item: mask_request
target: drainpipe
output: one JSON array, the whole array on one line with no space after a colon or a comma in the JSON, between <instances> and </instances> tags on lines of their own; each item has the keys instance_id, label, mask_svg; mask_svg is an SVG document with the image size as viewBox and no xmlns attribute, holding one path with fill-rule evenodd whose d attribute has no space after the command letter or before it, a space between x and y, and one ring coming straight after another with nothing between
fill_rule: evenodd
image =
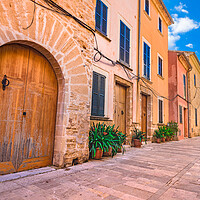
<instances>
[{"instance_id":1,"label":"drainpipe","mask_svg":"<svg viewBox=\"0 0 200 200\"><path fill-rule=\"evenodd\" d=\"M191 138L190 130L190 126L189 113L189 104L190 106L189 99L189 82L188 78L189 72L193 69L191 68L186 72L187 84L187 100L188 114L188 138Z\"/></svg>"},{"instance_id":2,"label":"drainpipe","mask_svg":"<svg viewBox=\"0 0 200 200\"><path fill-rule=\"evenodd\" d=\"M141 0L137 0L139 1L139 8L138 23L138 77L139 77L141 76L140 75L140 42L141 28ZM138 79L137 80L138 83L139 83L139 78ZM140 85L138 84L138 86Z\"/></svg>"}]
</instances>

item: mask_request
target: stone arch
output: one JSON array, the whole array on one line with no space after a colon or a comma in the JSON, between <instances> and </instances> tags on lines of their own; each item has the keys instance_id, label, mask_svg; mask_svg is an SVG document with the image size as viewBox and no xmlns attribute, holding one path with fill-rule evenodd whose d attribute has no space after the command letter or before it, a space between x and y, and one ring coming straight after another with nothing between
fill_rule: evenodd
<instances>
[{"instance_id":1,"label":"stone arch","mask_svg":"<svg viewBox=\"0 0 200 200\"><path fill-rule=\"evenodd\" d=\"M91 53L93 50L90 45L90 34L85 29L81 30L88 40L83 40L73 35L77 28L71 21L65 18L65 20L61 17L38 7L36 9L35 21L29 29L25 30L23 28L28 26L32 18L32 4L28 1L21 1L21 4L17 4L13 1L8 1L4 0L0 2L0 10L2 11L0 14L0 46L9 43L20 43L32 47L43 54L51 64L57 76L59 88L56 134L55 136L54 165L64 166L63 165L72 163L73 159L84 160L88 158L88 133L90 121L90 111L92 76L91 73Z\"/></svg>"}]
</instances>

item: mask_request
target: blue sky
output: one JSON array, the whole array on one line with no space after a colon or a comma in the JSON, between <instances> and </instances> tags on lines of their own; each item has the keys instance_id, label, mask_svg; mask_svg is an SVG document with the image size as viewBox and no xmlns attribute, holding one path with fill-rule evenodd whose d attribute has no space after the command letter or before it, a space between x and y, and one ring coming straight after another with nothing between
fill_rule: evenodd
<instances>
[{"instance_id":1,"label":"blue sky","mask_svg":"<svg viewBox=\"0 0 200 200\"><path fill-rule=\"evenodd\" d=\"M199 59L200 59L200 2L196 0L167 0L163 0L169 12L174 20L175 23L169 27L169 49L172 50L192 51L196 53Z\"/></svg>"}]
</instances>

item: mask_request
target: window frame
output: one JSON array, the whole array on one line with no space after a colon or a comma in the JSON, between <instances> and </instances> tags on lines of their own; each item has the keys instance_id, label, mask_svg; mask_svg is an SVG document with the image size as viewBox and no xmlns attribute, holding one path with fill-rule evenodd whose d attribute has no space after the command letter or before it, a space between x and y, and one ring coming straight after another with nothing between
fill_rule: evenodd
<instances>
[{"instance_id":1,"label":"window frame","mask_svg":"<svg viewBox=\"0 0 200 200\"><path fill-rule=\"evenodd\" d=\"M183 124L183 106L179 105L179 123L182 124Z\"/></svg>"},{"instance_id":2,"label":"window frame","mask_svg":"<svg viewBox=\"0 0 200 200\"><path fill-rule=\"evenodd\" d=\"M184 89L183 87L184 93L184 97L186 100L186 94L187 96L186 91L186 76L187 75L183 74L183 85Z\"/></svg>"},{"instance_id":3,"label":"window frame","mask_svg":"<svg viewBox=\"0 0 200 200\"><path fill-rule=\"evenodd\" d=\"M93 71L92 89L92 93L91 106L91 116L100 117L105 117L105 113L106 99L106 81L107 77L105 75L95 71ZM93 109L93 95L94 91L93 93L94 81L94 74L98 74L98 110L96 115L94 114ZM99 99L100 92L100 88L101 84L100 81L101 77L103 77L105 81L104 82L104 100L103 105L104 103L103 108L103 113L101 116L100 109L100 97Z\"/></svg>"},{"instance_id":4,"label":"window frame","mask_svg":"<svg viewBox=\"0 0 200 200\"><path fill-rule=\"evenodd\" d=\"M158 122L159 124L163 124L164 122L164 100L162 98L158 98ZM162 122L160 119L160 100L162 103L162 114L161 112L162 116Z\"/></svg>"},{"instance_id":5,"label":"window frame","mask_svg":"<svg viewBox=\"0 0 200 200\"><path fill-rule=\"evenodd\" d=\"M143 48L142 53L142 76L146 79L150 81L151 81L151 45L143 36L142 43L142 50ZM149 74L149 79L148 77L144 75L144 43L146 43L150 48L150 57L149 55L150 60L149 63L150 67Z\"/></svg>"},{"instance_id":6,"label":"window frame","mask_svg":"<svg viewBox=\"0 0 200 200\"><path fill-rule=\"evenodd\" d=\"M107 37L108 37L108 31L109 33L108 28L109 10L109 6L108 3L103 0L96 0L95 16L95 28L98 32L99 30L99 32ZM102 7L103 4L107 9L106 18L106 32L104 33L102 29L103 13L103 9L101 8L100 23L100 27L99 29L96 25L98 23L96 23L97 7L97 1L100 1Z\"/></svg>"},{"instance_id":7,"label":"window frame","mask_svg":"<svg viewBox=\"0 0 200 200\"><path fill-rule=\"evenodd\" d=\"M163 58L158 52L157 56L158 60L157 58L157 63L158 69L157 67L158 71L158 75L162 77L163 77ZM159 57L162 61L162 65L161 74L159 74Z\"/></svg>"}]
</instances>

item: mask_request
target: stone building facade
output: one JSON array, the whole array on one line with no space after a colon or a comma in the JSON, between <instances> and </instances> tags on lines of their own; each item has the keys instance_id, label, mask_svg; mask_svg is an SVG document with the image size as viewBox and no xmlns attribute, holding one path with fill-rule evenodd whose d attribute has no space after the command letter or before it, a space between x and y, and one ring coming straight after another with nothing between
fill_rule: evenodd
<instances>
[{"instance_id":1,"label":"stone building facade","mask_svg":"<svg viewBox=\"0 0 200 200\"><path fill-rule=\"evenodd\" d=\"M41 53L48 61L52 67L55 73L58 85L58 93L54 145L53 164L59 166L71 165L75 158L79 162L83 162L88 159L89 155L88 146L88 134L90 123L90 115L91 111L90 104L91 100L92 78L92 65L94 46L94 37L92 33L80 25L71 18L56 13L36 5L34 14L34 4L29 0L1 0L0 5L0 49L7 45L18 44L27 46L27 48L34 49ZM59 0L56 3L73 15L83 21L94 29L95 15L95 1L91 0L81 1L82 0L74 1L67 0L63 1ZM39 0L38 3L48 7L43 0ZM32 20L34 15L34 19L33 24L27 29ZM1 79L3 79L3 74L1 74Z\"/></svg>"}]
</instances>

